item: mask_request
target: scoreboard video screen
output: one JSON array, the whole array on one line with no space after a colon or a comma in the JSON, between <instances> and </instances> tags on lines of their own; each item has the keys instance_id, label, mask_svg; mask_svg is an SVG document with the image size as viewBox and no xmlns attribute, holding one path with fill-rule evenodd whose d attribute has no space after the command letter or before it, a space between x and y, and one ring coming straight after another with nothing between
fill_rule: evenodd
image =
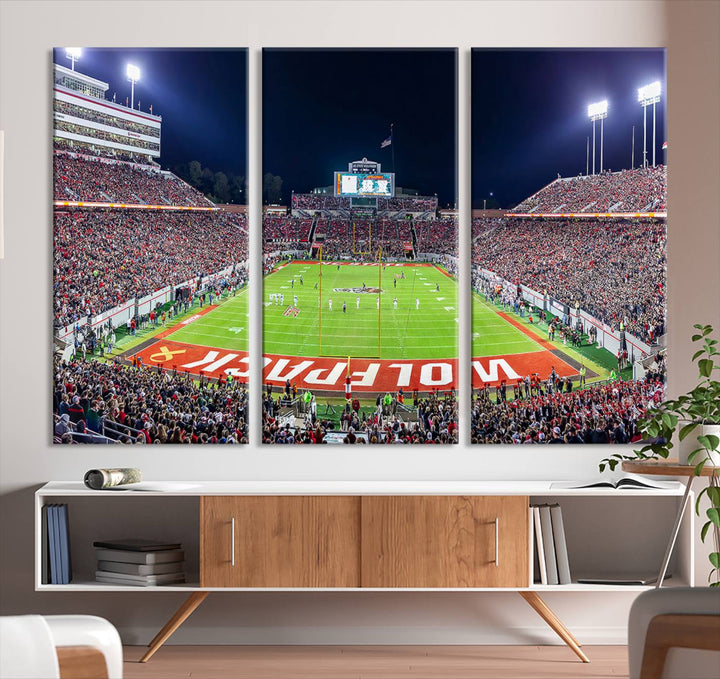
<instances>
[{"instance_id":1,"label":"scoreboard video screen","mask_svg":"<svg viewBox=\"0 0 720 679\"><path fill-rule=\"evenodd\" d=\"M370 196L379 197L394 197L395 190L393 173L371 174L365 174L342 172L335 172L334 195L344 197Z\"/></svg>"}]
</instances>

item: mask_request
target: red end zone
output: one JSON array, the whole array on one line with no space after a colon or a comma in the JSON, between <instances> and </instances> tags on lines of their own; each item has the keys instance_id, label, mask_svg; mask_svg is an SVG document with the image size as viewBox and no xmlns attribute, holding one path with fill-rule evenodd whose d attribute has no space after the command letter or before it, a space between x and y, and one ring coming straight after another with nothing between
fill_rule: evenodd
<instances>
[{"instance_id":1,"label":"red end zone","mask_svg":"<svg viewBox=\"0 0 720 679\"><path fill-rule=\"evenodd\" d=\"M351 385L353 392L368 392L395 391L399 388L422 391L457 389L458 359L394 360L352 359L350 363ZM249 374L248 352L198 346L164 339L155 342L138 353L146 367L161 366L166 369L214 378L231 375L237 380L246 384ZM340 358L311 358L275 355L264 355L263 383L283 386L287 380L303 389L344 392L348 360ZM564 377L577 373L573 368L547 351L512 356L475 358L472 362L473 387L498 385L503 379L509 383L536 371L544 380L554 367L559 375Z\"/></svg>"},{"instance_id":2,"label":"red end zone","mask_svg":"<svg viewBox=\"0 0 720 679\"><path fill-rule=\"evenodd\" d=\"M498 386L503 379L509 384L536 372L542 380L547 379L554 367L557 374L562 377L577 375L577 370L548 351L542 350L537 352L505 356L473 358L472 365L472 387L475 389L484 386Z\"/></svg>"}]
</instances>

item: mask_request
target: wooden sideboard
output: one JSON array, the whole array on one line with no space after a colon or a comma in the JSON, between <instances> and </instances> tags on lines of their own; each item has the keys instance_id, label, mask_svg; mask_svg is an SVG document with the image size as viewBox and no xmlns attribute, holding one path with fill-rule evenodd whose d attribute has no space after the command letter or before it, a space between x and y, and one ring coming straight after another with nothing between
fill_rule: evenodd
<instances>
[{"instance_id":1,"label":"wooden sideboard","mask_svg":"<svg viewBox=\"0 0 720 679\"><path fill-rule=\"evenodd\" d=\"M530 503L559 501L564 508L571 562L610 570L619 558L636 560L635 566L657 563L651 548L661 548L666 535L663 526L641 526L641 534L617 533L618 522L609 520L617 534L597 532L620 506L628 516L672 517L685 488L680 484L672 490L637 491L552 489L550 482L439 482L435 483L351 482L202 482L164 491L89 491L80 483L50 482L36 492L36 587L37 591L184 591L190 595L152 641L143 661L147 661L212 591L303 590L328 591L393 591L409 589L427 591L516 591L583 661L588 662L577 641L539 595L546 591L641 591L647 588L573 584L558 586L533 584ZM188 584L147 588L98 583L92 579L95 568L92 540L134 536L181 541L186 549ZM50 585L41 581L41 507L58 501L69 504L74 577L70 585ZM692 584L692 514L684 531L685 549L691 556L680 564L678 584ZM650 552L646 557L632 548L640 537ZM596 531L591 542L586 541L589 531Z\"/></svg>"}]
</instances>

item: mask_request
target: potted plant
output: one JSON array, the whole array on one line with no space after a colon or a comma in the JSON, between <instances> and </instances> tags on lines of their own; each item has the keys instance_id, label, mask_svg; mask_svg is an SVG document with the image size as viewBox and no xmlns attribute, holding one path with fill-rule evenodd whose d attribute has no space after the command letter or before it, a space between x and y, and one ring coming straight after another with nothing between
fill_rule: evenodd
<instances>
[{"instance_id":1,"label":"potted plant","mask_svg":"<svg viewBox=\"0 0 720 679\"><path fill-rule=\"evenodd\" d=\"M691 464L695 466L694 473L699 476L706 465L720 467L720 381L715 377L720 369L718 342L713 336L713 326L697 324L693 326L698 332L692 336L692 341L701 345L692 357L693 362L697 361L699 375L697 385L690 391L676 399L668 399L658 406L649 410L639 424L640 429L645 436L646 444L638 451L632 451L631 455L615 454L601 461L599 466L601 473L608 466L612 471L623 460L668 458L674 446L673 437L679 426L678 439L683 442L692 432L696 434L697 445L685 456L678 459L681 464ZM707 495L710 505L707 511L707 520L701 527L701 538L704 542L709 531L713 527L714 549L708 557L713 567L708 578L712 586L720 587L720 488L718 484L718 474L710 475L710 483L698 493L695 509L699 516L699 504L703 495Z\"/></svg>"}]
</instances>

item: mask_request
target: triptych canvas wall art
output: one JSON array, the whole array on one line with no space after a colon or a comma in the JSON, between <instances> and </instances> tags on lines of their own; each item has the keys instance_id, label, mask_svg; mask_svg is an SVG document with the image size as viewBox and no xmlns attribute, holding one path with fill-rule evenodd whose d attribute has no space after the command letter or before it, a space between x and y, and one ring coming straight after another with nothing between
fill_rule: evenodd
<instances>
[{"instance_id":1,"label":"triptych canvas wall art","mask_svg":"<svg viewBox=\"0 0 720 679\"><path fill-rule=\"evenodd\" d=\"M637 422L663 396L665 365L665 79L664 50L472 50L472 213L457 208L457 49L263 49L262 56L262 253L249 253L247 125L248 93L246 49L57 49L53 63L54 268L53 434L55 443L160 443L373 444L456 444L463 428L476 444L627 443L638 437ZM458 365L460 314L467 296L472 296L471 365ZM466 420L458 414L458 371L471 373L472 407ZM262 360L262 403L248 403L250 361ZM262 319L250 313L248 286L262 286ZM262 327L262 358L249 356L249 335ZM471 263L471 289L457 286L464 257ZM470 232L471 252L459 249L459 234Z\"/></svg>"}]
</instances>

